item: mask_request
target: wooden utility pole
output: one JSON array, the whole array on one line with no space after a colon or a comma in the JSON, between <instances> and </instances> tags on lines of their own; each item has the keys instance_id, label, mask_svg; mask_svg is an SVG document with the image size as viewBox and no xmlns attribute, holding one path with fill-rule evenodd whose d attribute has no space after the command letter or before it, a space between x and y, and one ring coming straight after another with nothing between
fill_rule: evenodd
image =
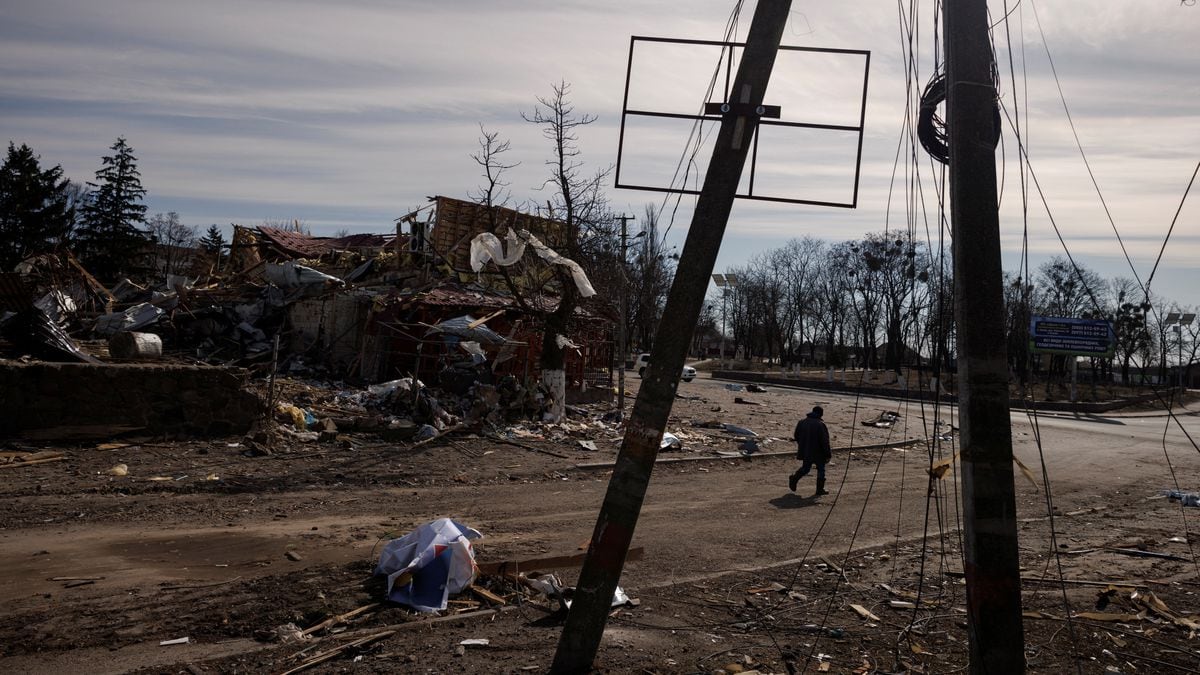
<instances>
[{"instance_id":1,"label":"wooden utility pole","mask_svg":"<svg viewBox=\"0 0 1200 675\"><path fill-rule=\"evenodd\" d=\"M723 118L674 281L657 331L649 365L629 419L623 443L602 505L550 672L557 674L582 673L591 670L643 502L695 326L698 319L757 123L764 113L763 100L790 8L791 0L759 0L730 94L732 100L718 105Z\"/></svg>"},{"instance_id":2,"label":"wooden utility pole","mask_svg":"<svg viewBox=\"0 0 1200 675\"><path fill-rule=\"evenodd\" d=\"M947 90L946 119L949 157L958 361L960 440L963 475L962 495L966 522L965 567L967 590L970 672L974 675L1018 674L1025 671L1011 431L1008 403L1009 393L1005 330L1001 311L1003 289L995 165L996 99L986 0L947 0L943 8Z\"/></svg>"}]
</instances>

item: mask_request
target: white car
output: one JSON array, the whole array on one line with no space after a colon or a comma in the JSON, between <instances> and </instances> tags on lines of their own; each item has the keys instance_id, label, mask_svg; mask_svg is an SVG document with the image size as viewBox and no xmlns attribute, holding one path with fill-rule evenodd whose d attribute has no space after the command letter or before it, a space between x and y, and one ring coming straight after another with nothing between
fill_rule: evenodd
<instances>
[{"instance_id":1,"label":"white car","mask_svg":"<svg viewBox=\"0 0 1200 675\"><path fill-rule=\"evenodd\" d=\"M650 360L650 353L639 354L635 362L634 367L640 377L644 377ZM697 371L691 366L684 365L682 370L680 379L685 382L690 382L696 377Z\"/></svg>"}]
</instances>

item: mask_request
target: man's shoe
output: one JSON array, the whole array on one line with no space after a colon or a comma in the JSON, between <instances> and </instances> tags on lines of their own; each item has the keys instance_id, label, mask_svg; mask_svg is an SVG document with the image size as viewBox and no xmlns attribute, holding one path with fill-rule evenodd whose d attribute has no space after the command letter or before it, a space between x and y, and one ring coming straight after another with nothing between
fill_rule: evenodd
<instances>
[{"instance_id":1,"label":"man's shoe","mask_svg":"<svg viewBox=\"0 0 1200 675\"><path fill-rule=\"evenodd\" d=\"M825 490L825 479L817 479L817 487L816 491L815 496L826 495L831 494Z\"/></svg>"},{"instance_id":2,"label":"man's shoe","mask_svg":"<svg viewBox=\"0 0 1200 675\"><path fill-rule=\"evenodd\" d=\"M795 492L797 488L798 482L800 478L799 473L794 473L789 476L789 488L791 492Z\"/></svg>"}]
</instances>

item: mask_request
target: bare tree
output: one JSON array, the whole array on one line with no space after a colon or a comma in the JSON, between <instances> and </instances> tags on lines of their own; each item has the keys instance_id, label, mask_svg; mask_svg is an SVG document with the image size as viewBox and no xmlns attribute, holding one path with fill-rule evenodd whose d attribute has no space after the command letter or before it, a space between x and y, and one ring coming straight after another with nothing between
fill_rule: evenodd
<instances>
[{"instance_id":1,"label":"bare tree","mask_svg":"<svg viewBox=\"0 0 1200 675\"><path fill-rule=\"evenodd\" d=\"M552 156L546 163L550 168L550 176L542 183L542 188L551 188L553 193L546 203L546 216L564 223L562 238L551 243L566 257L578 260L585 249L598 249L606 238L611 242L612 220L602 188L611 167L601 169L590 175L584 174L577 137L577 130L596 121L595 115L577 115L569 99L569 85L564 81L552 87L552 94L548 97L538 97L538 104L532 113L522 113L523 120L541 127L543 136L552 144ZM543 385L550 397L546 418L556 422L565 413L565 361L564 348L560 340L569 337L571 319L579 299L578 290L565 266L555 265L552 270L560 296L558 304L546 317L540 361Z\"/></svg>"},{"instance_id":2,"label":"bare tree","mask_svg":"<svg viewBox=\"0 0 1200 675\"><path fill-rule=\"evenodd\" d=\"M673 254L666 247L659 226L660 212L652 203L646 205L641 222L641 232L627 252L631 257L628 296L634 299L628 312L630 329L641 351L648 351L652 346L654 337L674 275Z\"/></svg>"},{"instance_id":3,"label":"bare tree","mask_svg":"<svg viewBox=\"0 0 1200 675\"><path fill-rule=\"evenodd\" d=\"M174 274L178 275L186 272L195 254L198 240L198 232L195 227L183 224L178 213L172 212L156 214L146 221L146 229L155 244L155 265L163 275Z\"/></svg>"},{"instance_id":4,"label":"bare tree","mask_svg":"<svg viewBox=\"0 0 1200 675\"><path fill-rule=\"evenodd\" d=\"M493 207L506 205L512 196L508 189L509 183L503 180L504 173L520 165L518 163L506 164L501 157L510 150L510 141L500 139L498 132L489 132L480 124L479 151L471 154L471 158L483 169L484 184L473 193L469 195L475 202L488 207L491 230L495 232L496 226Z\"/></svg>"}]
</instances>

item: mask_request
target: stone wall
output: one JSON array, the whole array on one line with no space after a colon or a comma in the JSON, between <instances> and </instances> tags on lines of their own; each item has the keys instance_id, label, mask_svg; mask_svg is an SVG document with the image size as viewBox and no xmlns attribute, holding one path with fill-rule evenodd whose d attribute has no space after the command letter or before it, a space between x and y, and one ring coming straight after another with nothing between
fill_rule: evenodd
<instances>
[{"instance_id":1,"label":"stone wall","mask_svg":"<svg viewBox=\"0 0 1200 675\"><path fill-rule=\"evenodd\" d=\"M246 374L242 369L201 366L185 366L154 364L102 364L28 363L0 361L0 437L18 436L31 431L41 438L68 437L105 437L113 435L113 428L168 435L227 435L245 432L261 414L265 404L257 397L245 390Z\"/></svg>"}]
</instances>

